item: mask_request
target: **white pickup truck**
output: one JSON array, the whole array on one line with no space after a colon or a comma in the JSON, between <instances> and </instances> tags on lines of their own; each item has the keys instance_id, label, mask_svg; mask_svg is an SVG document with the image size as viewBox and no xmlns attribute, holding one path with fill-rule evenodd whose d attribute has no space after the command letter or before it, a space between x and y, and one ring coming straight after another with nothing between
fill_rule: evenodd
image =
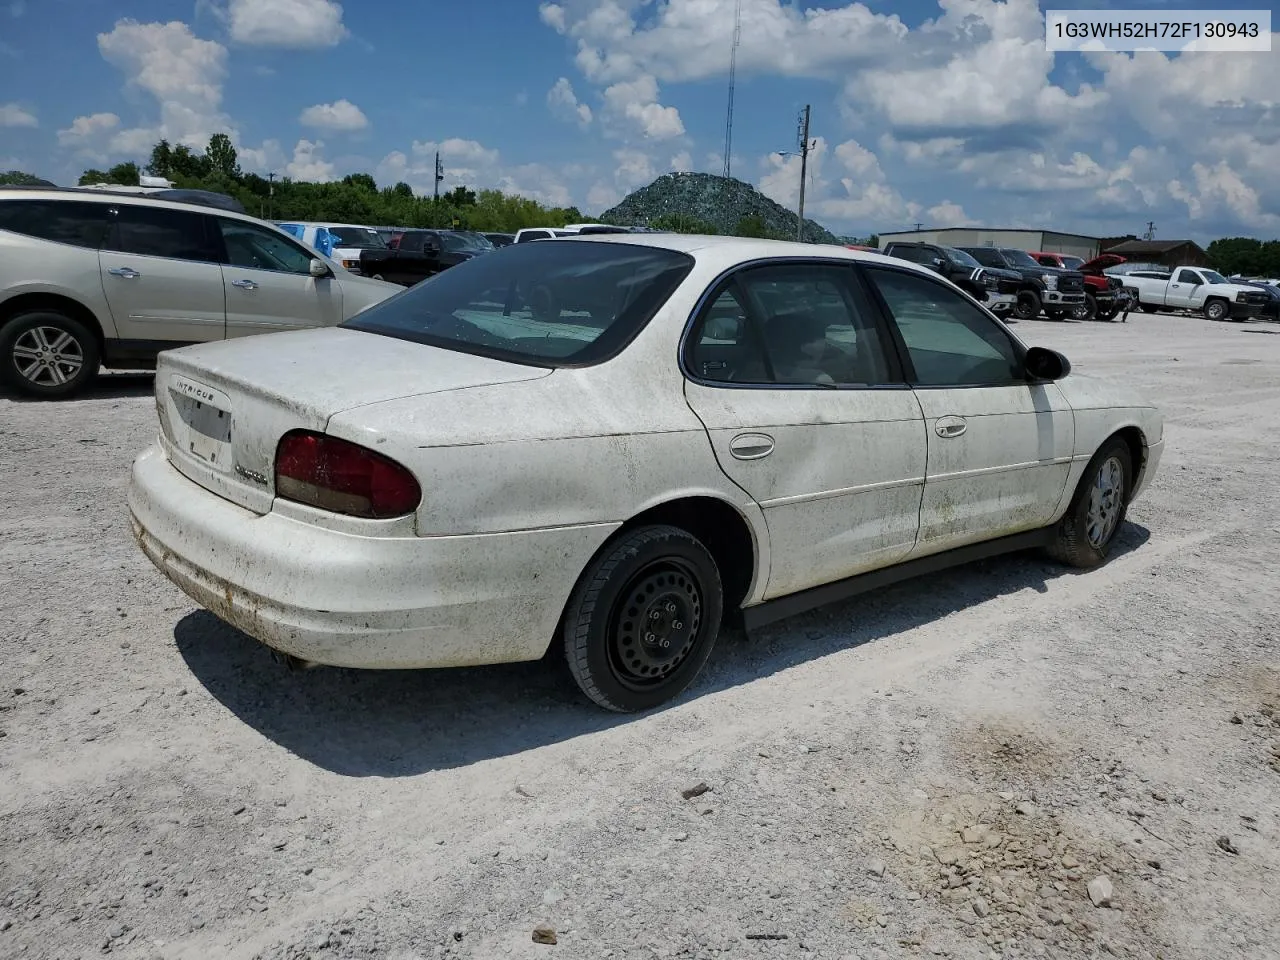
<instances>
[{"instance_id":1,"label":"white pickup truck","mask_svg":"<svg viewBox=\"0 0 1280 960\"><path fill-rule=\"evenodd\" d=\"M1136 271L1123 274L1124 283L1137 291L1141 310L1149 313L1164 310L1191 311L1202 312L1207 319L1214 321L1233 320L1241 321L1259 315L1267 301L1266 294L1255 287L1233 283L1213 270L1199 267L1181 266L1169 271Z\"/></svg>"}]
</instances>

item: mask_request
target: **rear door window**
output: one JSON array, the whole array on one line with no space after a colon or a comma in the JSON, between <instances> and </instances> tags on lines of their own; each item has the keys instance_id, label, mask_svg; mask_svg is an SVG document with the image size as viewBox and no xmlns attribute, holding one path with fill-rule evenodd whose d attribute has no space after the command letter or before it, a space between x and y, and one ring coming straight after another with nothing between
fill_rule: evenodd
<instances>
[{"instance_id":1,"label":"rear door window","mask_svg":"<svg viewBox=\"0 0 1280 960\"><path fill-rule=\"evenodd\" d=\"M110 204L79 201L57 200L0 200L0 229L39 239L76 246L97 249L101 244L107 225Z\"/></svg>"},{"instance_id":2,"label":"rear door window","mask_svg":"<svg viewBox=\"0 0 1280 960\"><path fill-rule=\"evenodd\" d=\"M136 255L205 262L221 262L225 259L220 235L213 233L216 229L212 217L188 211L154 207L120 205L108 235L106 249Z\"/></svg>"}]
</instances>

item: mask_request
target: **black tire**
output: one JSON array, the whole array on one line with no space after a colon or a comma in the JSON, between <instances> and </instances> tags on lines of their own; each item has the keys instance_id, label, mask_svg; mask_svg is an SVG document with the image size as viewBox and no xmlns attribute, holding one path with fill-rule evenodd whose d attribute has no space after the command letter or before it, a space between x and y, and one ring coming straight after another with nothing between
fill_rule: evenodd
<instances>
[{"instance_id":1,"label":"black tire","mask_svg":"<svg viewBox=\"0 0 1280 960\"><path fill-rule=\"evenodd\" d=\"M1105 443L1088 464L1067 511L1057 527L1055 542L1049 547L1050 556L1061 562L1079 568L1097 567L1107 559L1116 536L1124 523L1134 481L1132 458L1128 445L1118 438L1112 438ZM1108 486L1114 485L1115 493L1108 510L1104 505L1097 513L1104 521L1093 537L1090 529L1098 517L1091 517L1095 490L1105 469L1111 478ZM1118 478L1111 472L1113 463L1120 469Z\"/></svg>"},{"instance_id":2,"label":"black tire","mask_svg":"<svg viewBox=\"0 0 1280 960\"><path fill-rule=\"evenodd\" d=\"M79 320L54 310L36 310L16 315L0 329L0 379L16 392L35 398L56 399L71 396L86 387L97 375L100 363L100 352L96 336Z\"/></svg>"},{"instance_id":3,"label":"black tire","mask_svg":"<svg viewBox=\"0 0 1280 960\"><path fill-rule=\"evenodd\" d=\"M1066 315L1063 311L1046 309L1045 312L1046 317L1051 321L1062 321Z\"/></svg>"},{"instance_id":4,"label":"black tire","mask_svg":"<svg viewBox=\"0 0 1280 960\"><path fill-rule=\"evenodd\" d=\"M1095 319L1099 321L1108 322L1113 321L1120 312L1118 307L1109 307L1111 308L1097 312Z\"/></svg>"},{"instance_id":5,"label":"black tire","mask_svg":"<svg viewBox=\"0 0 1280 960\"><path fill-rule=\"evenodd\" d=\"M567 663L572 676L584 694L600 706L618 713L649 710L677 696L693 681L709 657L720 629L724 603L721 577L712 555L700 541L677 526L655 525L627 531L610 544L587 566L572 595L564 616L563 636ZM656 626L651 634L643 627L651 622ZM657 637L657 642L646 642L646 636Z\"/></svg>"},{"instance_id":6,"label":"black tire","mask_svg":"<svg viewBox=\"0 0 1280 960\"><path fill-rule=\"evenodd\" d=\"M1071 314L1072 319L1083 322L1098 319L1099 316L1096 298L1090 293L1086 292L1084 302L1078 305L1072 309Z\"/></svg>"},{"instance_id":7,"label":"black tire","mask_svg":"<svg viewBox=\"0 0 1280 960\"><path fill-rule=\"evenodd\" d=\"M1142 312L1150 314L1157 312L1157 307L1152 305L1143 304L1139 304L1139 307Z\"/></svg>"},{"instance_id":8,"label":"black tire","mask_svg":"<svg viewBox=\"0 0 1280 960\"><path fill-rule=\"evenodd\" d=\"M1017 301L1013 310L1014 315L1021 320L1033 320L1039 317L1042 307L1042 303L1038 293L1033 290L1022 290L1017 295Z\"/></svg>"},{"instance_id":9,"label":"black tire","mask_svg":"<svg viewBox=\"0 0 1280 960\"><path fill-rule=\"evenodd\" d=\"M1229 304L1224 300L1217 298L1206 300L1203 310L1205 318L1210 321L1219 322L1229 319Z\"/></svg>"}]
</instances>

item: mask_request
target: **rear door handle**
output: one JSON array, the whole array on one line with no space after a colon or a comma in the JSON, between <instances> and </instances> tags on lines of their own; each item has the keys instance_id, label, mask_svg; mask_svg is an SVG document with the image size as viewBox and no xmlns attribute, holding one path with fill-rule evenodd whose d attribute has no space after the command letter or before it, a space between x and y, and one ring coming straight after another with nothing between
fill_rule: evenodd
<instances>
[{"instance_id":1,"label":"rear door handle","mask_svg":"<svg viewBox=\"0 0 1280 960\"><path fill-rule=\"evenodd\" d=\"M748 433L739 435L733 438L729 445L731 454L737 459L744 460L755 460L764 458L773 452L775 444L773 438L767 435L758 433Z\"/></svg>"},{"instance_id":2,"label":"rear door handle","mask_svg":"<svg viewBox=\"0 0 1280 960\"><path fill-rule=\"evenodd\" d=\"M127 279L133 279L142 276L139 272L130 267L119 267L109 269L108 273L115 276Z\"/></svg>"},{"instance_id":3,"label":"rear door handle","mask_svg":"<svg viewBox=\"0 0 1280 960\"><path fill-rule=\"evenodd\" d=\"M963 418L956 416L947 416L938 419L935 425L935 432L939 437L948 439L959 437L967 431L967 423Z\"/></svg>"},{"instance_id":4,"label":"rear door handle","mask_svg":"<svg viewBox=\"0 0 1280 960\"><path fill-rule=\"evenodd\" d=\"M240 288L249 290L256 289L258 285L256 282L248 279L237 279L232 281L232 285Z\"/></svg>"}]
</instances>

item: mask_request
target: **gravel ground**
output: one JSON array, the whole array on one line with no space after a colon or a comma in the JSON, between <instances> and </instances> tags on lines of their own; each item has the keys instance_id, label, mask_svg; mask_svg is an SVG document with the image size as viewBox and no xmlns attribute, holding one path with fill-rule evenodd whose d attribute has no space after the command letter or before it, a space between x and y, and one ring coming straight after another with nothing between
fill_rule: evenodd
<instances>
[{"instance_id":1,"label":"gravel ground","mask_svg":"<svg viewBox=\"0 0 1280 960\"><path fill-rule=\"evenodd\" d=\"M1105 569L1077 574L1028 556L1001 559L896 588L722 642L701 682L674 707L641 718L607 715L583 703L551 664L422 673L286 672L259 646L200 610L158 575L130 541L123 502L129 462L155 431L149 377L109 376L85 399L47 405L0 399L0 617L0 956L28 958L339 958L984 957L1266 958L1280 956L1280 846L1280 608L1274 571L1279 539L1280 327L1139 315L1124 324L1020 323L1025 338L1065 350L1079 371L1130 380L1164 406L1168 451L1151 491L1134 506L1117 555Z\"/></svg>"}]
</instances>

